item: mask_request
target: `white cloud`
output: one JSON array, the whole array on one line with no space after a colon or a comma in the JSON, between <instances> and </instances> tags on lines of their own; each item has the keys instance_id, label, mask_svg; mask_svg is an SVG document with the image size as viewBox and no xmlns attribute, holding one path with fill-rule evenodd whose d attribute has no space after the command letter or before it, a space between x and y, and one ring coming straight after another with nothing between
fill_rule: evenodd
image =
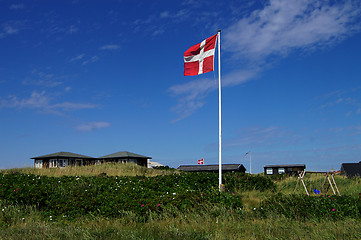
<instances>
[{"instance_id":1,"label":"white cloud","mask_svg":"<svg viewBox=\"0 0 361 240\"><path fill-rule=\"evenodd\" d=\"M321 102L319 108L321 112L320 113L326 112L328 111L332 111L336 108L342 109L342 111L344 111L345 116L349 117L350 116L355 114L358 115L361 113L361 100L359 96L360 96L361 88L350 88L348 89L338 90L324 95L316 98L315 100L319 102Z\"/></svg>"},{"instance_id":2,"label":"white cloud","mask_svg":"<svg viewBox=\"0 0 361 240\"><path fill-rule=\"evenodd\" d=\"M110 127L111 124L108 122L99 121L97 122L90 122L81 124L77 126L76 127L77 130L82 132L86 132L93 131L99 129Z\"/></svg>"},{"instance_id":3,"label":"white cloud","mask_svg":"<svg viewBox=\"0 0 361 240\"><path fill-rule=\"evenodd\" d=\"M78 32L79 30L76 26L72 25L69 27L68 33L71 34Z\"/></svg>"},{"instance_id":4,"label":"white cloud","mask_svg":"<svg viewBox=\"0 0 361 240\"><path fill-rule=\"evenodd\" d=\"M189 13L190 12L186 9L182 9L174 13L170 13L169 11L164 11L160 13L159 17L163 19L173 19L178 20L176 19L180 19L184 20L183 19L188 17Z\"/></svg>"},{"instance_id":5,"label":"white cloud","mask_svg":"<svg viewBox=\"0 0 361 240\"><path fill-rule=\"evenodd\" d=\"M65 111L75 110L88 109L92 109L98 107L98 104L84 103L63 102L57 103L53 103L51 98L47 95L45 91L40 92L36 91L33 91L30 97L21 99L15 96L10 96L6 99L0 99L0 108L17 108L22 109L26 108L31 109L37 109L44 113L61 114Z\"/></svg>"},{"instance_id":6,"label":"white cloud","mask_svg":"<svg viewBox=\"0 0 361 240\"><path fill-rule=\"evenodd\" d=\"M178 104L171 109L174 112L179 116L177 119L173 120L174 123L185 118L191 115L205 104L205 100L208 95L213 91L218 89L218 79L199 79L183 84L175 85L169 88L168 91L171 95L178 98ZM252 69L248 70L234 72L222 78L222 87L227 87L237 85L245 82L255 77L258 73L258 69Z\"/></svg>"},{"instance_id":7,"label":"white cloud","mask_svg":"<svg viewBox=\"0 0 361 240\"><path fill-rule=\"evenodd\" d=\"M206 96L211 92L217 88L217 82L213 80L209 79L200 79L195 81L194 81L183 84L176 85L169 88L169 91L173 96L178 97L178 105L172 108L172 111L176 112L179 116L174 122L178 121L187 117L194 113L198 109L204 105Z\"/></svg>"},{"instance_id":8,"label":"white cloud","mask_svg":"<svg viewBox=\"0 0 361 240\"><path fill-rule=\"evenodd\" d=\"M25 8L25 4L21 3L19 4L13 4L8 8L11 10L17 10L24 9Z\"/></svg>"},{"instance_id":9,"label":"white cloud","mask_svg":"<svg viewBox=\"0 0 361 240\"><path fill-rule=\"evenodd\" d=\"M85 54L80 54L70 59L70 62L78 61L84 58Z\"/></svg>"},{"instance_id":10,"label":"white cloud","mask_svg":"<svg viewBox=\"0 0 361 240\"><path fill-rule=\"evenodd\" d=\"M357 1L346 1L334 3L330 1L306 0L271 0L262 9L254 11L249 15L240 19L222 32L222 48L233 55L233 62L238 62L242 63L243 69L238 70L222 76L223 86L231 86L238 85L255 78L260 73L272 65L272 60L275 60L286 57L293 51L297 50L308 51L327 46L331 46L346 38L360 29L361 25L361 2ZM179 115L177 121L190 115L199 108L204 105L206 96L216 89L215 84L210 87L212 80L204 79L170 87L168 91L178 98L178 105L172 109ZM167 17L168 13L164 12L162 16Z\"/></svg>"},{"instance_id":11,"label":"white cloud","mask_svg":"<svg viewBox=\"0 0 361 240\"><path fill-rule=\"evenodd\" d=\"M19 33L19 27L21 24L20 22L12 21L4 23L3 23L0 30L0 39L4 38L10 35L13 35Z\"/></svg>"},{"instance_id":12,"label":"white cloud","mask_svg":"<svg viewBox=\"0 0 361 240\"><path fill-rule=\"evenodd\" d=\"M89 63L93 63L98 61L99 59L99 57L98 56L94 56L82 62L82 65L87 65Z\"/></svg>"},{"instance_id":13,"label":"white cloud","mask_svg":"<svg viewBox=\"0 0 361 240\"><path fill-rule=\"evenodd\" d=\"M113 44L108 44L110 45L105 45L100 47L99 49L102 50L117 50L121 47L119 45Z\"/></svg>"},{"instance_id":14,"label":"white cloud","mask_svg":"<svg viewBox=\"0 0 361 240\"><path fill-rule=\"evenodd\" d=\"M25 85L33 85L38 86L49 87L49 88L58 86L64 83L61 81L59 81L65 77L63 76L55 76L55 75L51 73L46 73L35 69L31 71L32 76L23 80L22 83Z\"/></svg>"},{"instance_id":15,"label":"white cloud","mask_svg":"<svg viewBox=\"0 0 361 240\"><path fill-rule=\"evenodd\" d=\"M293 139L294 136L292 136L283 129L275 126L271 126L266 128L256 127L252 127L244 128L239 130L238 136L231 139L226 140L224 143L224 147L241 147L246 148L251 146L255 147L256 146L263 146L281 142L285 143L285 139Z\"/></svg>"},{"instance_id":16,"label":"white cloud","mask_svg":"<svg viewBox=\"0 0 361 240\"><path fill-rule=\"evenodd\" d=\"M98 106L97 104L83 103L64 102L63 102L62 103L58 103L50 105L49 106L50 109L60 109L64 111L74 110L87 109L92 109L97 107Z\"/></svg>"},{"instance_id":17,"label":"white cloud","mask_svg":"<svg viewBox=\"0 0 361 240\"><path fill-rule=\"evenodd\" d=\"M3 28L4 33L8 35L19 33L17 32L20 31L13 26L5 25Z\"/></svg>"},{"instance_id":18,"label":"white cloud","mask_svg":"<svg viewBox=\"0 0 361 240\"><path fill-rule=\"evenodd\" d=\"M310 49L321 46L334 44L361 28L358 22L360 15L360 3L357 1L348 1L333 4L328 1L306 0L271 0L268 5L261 10L254 11L250 16L241 19L226 30L224 35L224 46L226 50L233 52L235 56L242 57L253 60L263 60L269 56L275 55L285 57L291 51L295 49Z\"/></svg>"}]
</instances>

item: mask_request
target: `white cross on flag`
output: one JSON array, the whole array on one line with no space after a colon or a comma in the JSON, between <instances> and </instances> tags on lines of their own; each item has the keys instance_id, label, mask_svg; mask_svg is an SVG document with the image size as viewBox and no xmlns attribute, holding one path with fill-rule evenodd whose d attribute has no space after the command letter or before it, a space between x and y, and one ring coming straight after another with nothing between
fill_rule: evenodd
<instances>
[{"instance_id":1,"label":"white cross on flag","mask_svg":"<svg viewBox=\"0 0 361 240\"><path fill-rule=\"evenodd\" d=\"M209 72L214 70L214 58L216 42L217 38L217 34L210 37L200 43L193 46L188 49L184 54L184 76L192 76L201 74Z\"/></svg>"}]
</instances>

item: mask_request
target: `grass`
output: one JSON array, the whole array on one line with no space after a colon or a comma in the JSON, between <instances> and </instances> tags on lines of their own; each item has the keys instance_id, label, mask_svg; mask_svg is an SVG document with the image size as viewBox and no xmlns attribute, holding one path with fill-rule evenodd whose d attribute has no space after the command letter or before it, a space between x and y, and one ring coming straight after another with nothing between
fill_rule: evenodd
<instances>
[{"instance_id":1,"label":"grass","mask_svg":"<svg viewBox=\"0 0 361 240\"><path fill-rule=\"evenodd\" d=\"M70 176L97 176L106 174L108 176L144 176L151 177L161 175L173 174L176 171L170 170L166 170L148 169L140 166L134 163L127 163L123 164L115 163L106 163L104 164L98 165L78 166L62 168L43 168L39 169L33 168L20 168L12 169L0 170L0 174L4 174L11 172L18 172L26 174L33 174L37 175L53 177Z\"/></svg>"},{"instance_id":2,"label":"grass","mask_svg":"<svg viewBox=\"0 0 361 240\"><path fill-rule=\"evenodd\" d=\"M180 239L184 240L189 239L297 239L361 239L361 224L359 220L351 219L347 219L339 221L330 221L326 220L305 222L293 220L278 216L272 216L266 219L260 219L248 216L240 218L239 214L221 209L209 209L204 212L193 212L181 215L175 218L165 213L160 216L156 216L146 223L140 223L133 220L132 216L119 219L114 219L110 220L105 218L79 219L75 221L63 221L57 222L45 221L40 217L36 211L29 211L19 219L13 219L9 226L4 226L0 227L0 239Z\"/></svg>"},{"instance_id":3,"label":"grass","mask_svg":"<svg viewBox=\"0 0 361 240\"><path fill-rule=\"evenodd\" d=\"M278 192L291 195L294 191L299 194L306 194L301 184L296 189L297 177L287 177L279 180L274 180L277 186L276 192L272 191L261 192L256 190L243 192L239 191L234 193L242 195L244 206L241 211L231 210L223 207L205 206L202 210L185 213L180 213L175 217L170 211L159 214L148 213L150 217L147 222L139 222L136 215L130 212L120 218L110 219L103 217L91 217L72 220L59 220L45 219L33 206L18 206L10 205L0 200L0 239L183 239L291 239L361 239L361 223L359 219L348 218L336 221L327 219L302 221L288 218L283 216L273 215L263 218L253 214L253 208L257 207L263 199ZM65 175L80 176L95 176L105 173L109 176L134 176L138 175L147 176L155 176L175 173L171 171L146 169L133 164L106 164L98 166L89 166L58 169L37 169L29 168L5 170L0 171L0 175L16 171L28 174L44 175L57 177ZM348 179L341 176L335 176L336 182L342 195L349 195L355 197L359 197L361 182L361 178ZM312 188L320 189L324 180L324 174L306 174L304 180L310 193L313 194ZM3 211L7 211L8 215L2 215Z\"/></svg>"},{"instance_id":4,"label":"grass","mask_svg":"<svg viewBox=\"0 0 361 240\"><path fill-rule=\"evenodd\" d=\"M360 197L361 191L361 177L353 178L347 178L343 176L337 175L334 178L339 190L341 195L346 195L354 197ZM280 192L284 194L306 194L305 189L300 181L296 189L296 187L298 178L291 176L274 181L277 187L277 192ZM239 192L235 192L243 196L243 202L246 209L252 210L253 208L258 206L261 201L265 199L265 197L275 194L275 192L268 191L262 192L254 190L253 191ZM313 189L320 190L325 179L325 174L305 174L304 181L310 195L315 196ZM327 184L325 190L322 194L334 195L330 187L326 192Z\"/></svg>"}]
</instances>

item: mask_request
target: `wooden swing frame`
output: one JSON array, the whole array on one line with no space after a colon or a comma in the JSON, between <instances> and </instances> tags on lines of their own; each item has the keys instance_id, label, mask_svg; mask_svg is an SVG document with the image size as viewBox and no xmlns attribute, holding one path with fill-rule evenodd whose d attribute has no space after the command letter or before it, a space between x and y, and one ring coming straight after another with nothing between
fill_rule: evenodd
<instances>
[{"instance_id":1,"label":"wooden swing frame","mask_svg":"<svg viewBox=\"0 0 361 240\"><path fill-rule=\"evenodd\" d=\"M323 192L324 192L324 188L326 187L327 182L327 180L329 184L325 193L327 193L328 190L330 186L335 196L336 195L338 194L340 197L341 195L337 186L334 176L337 172L332 171L330 172L319 172L307 171L307 173L313 174L311 173L321 174L325 174L325 178L320 191ZM299 182L301 181L305 190L306 194L309 195L306 185L303 179L306 173L306 169L302 171L298 172L298 180L296 186L294 190L294 194L297 189ZM337 190L337 194L336 192Z\"/></svg>"}]
</instances>

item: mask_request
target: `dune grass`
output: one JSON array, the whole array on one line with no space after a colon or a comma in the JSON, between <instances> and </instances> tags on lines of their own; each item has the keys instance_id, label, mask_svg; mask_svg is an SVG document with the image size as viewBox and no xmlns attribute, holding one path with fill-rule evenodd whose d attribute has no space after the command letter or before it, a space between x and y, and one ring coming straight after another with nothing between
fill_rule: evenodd
<instances>
[{"instance_id":1,"label":"dune grass","mask_svg":"<svg viewBox=\"0 0 361 240\"><path fill-rule=\"evenodd\" d=\"M33 174L37 175L53 177L70 176L97 176L101 175L114 176L145 176L150 177L159 175L163 175L172 174L177 171L171 170L165 170L149 169L138 165L134 163L107 163L99 165L77 166L61 168L43 168L39 169L35 168L20 168L12 169L0 170L0 173L17 172L28 174Z\"/></svg>"},{"instance_id":2,"label":"dune grass","mask_svg":"<svg viewBox=\"0 0 361 240\"><path fill-rule=\"evenodd\" d=\"M175 217L166 212L161 215L155 215L148 221L144 223L134 221L134 216L130 215L119 219L93 218L78 219L75 221L63 221L53 222L49 220L45 222L34 209L28 209L14 207L11 211L15 211L13 219L9 220L8 225L0 227L0 239L180 239L184 240L191 239L299 239L361 239L361 224L359 220L351 219L336 221L323 220L319 221L300 221L294 220L280 216L271 216L266 219L261 219L250 216L241 216L235 212L220 208L216 209L211 208L201 212L195 212L185 213Z\"/></svg>"}]
</instances>

